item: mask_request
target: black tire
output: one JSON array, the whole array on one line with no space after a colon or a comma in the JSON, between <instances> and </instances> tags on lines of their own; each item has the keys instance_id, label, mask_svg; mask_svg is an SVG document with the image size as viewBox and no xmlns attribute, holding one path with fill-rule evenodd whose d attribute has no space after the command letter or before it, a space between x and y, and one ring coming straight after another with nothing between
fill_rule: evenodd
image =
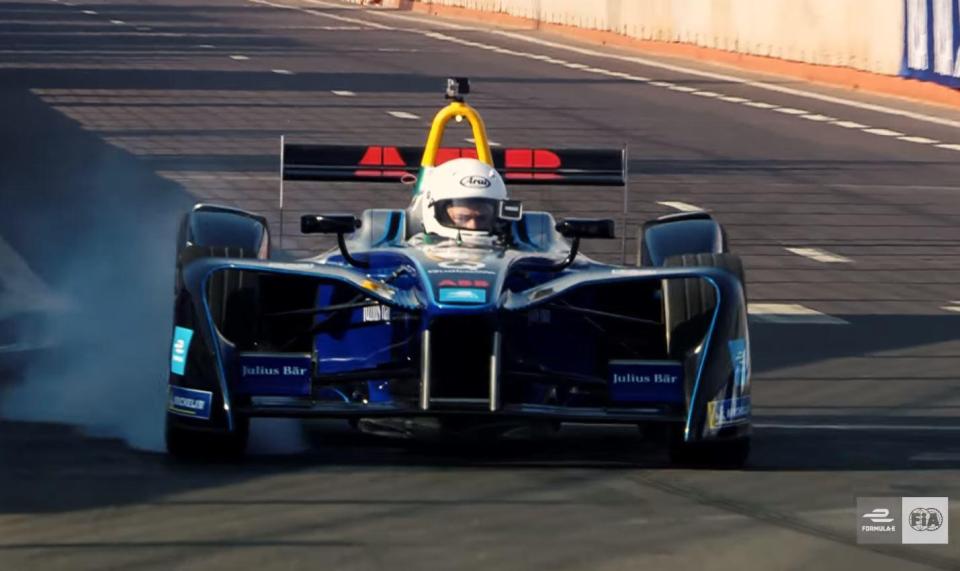
<instances>
[{"instance_id":1,"label":"black tire","mask_svg":"<svg viewBox=\"0 0 960 571\"><path fill-rule=\"evenodd\" d=\"M749 437L744 437L728 440L708 441L689 443L683 441L680 431L671 441L669 450L671 462L679 466L695 468L734 469L742 468L746 463L749 456L751 442Z\"/></svg>"},{"instance_id":2,"label":"black tire","mask_svg":"<svg viewBox=\"0 0 960 571\"><path fill-rule=\"evenodd\" d=\"M232 432L211 432L184 428L171 421L168 416L166 427L166 447L169 454L177 460L186 461L225 461L238 460L245 454L249 438L249 419L236 419L235 428Z\"/></svg>"},{"instance_id":3,"label":"black tire","mask_svg":"<svg viewBox=\"0 0 960 571\"><path fill-rule=\"evenodd\" d=\"M664 288L665 300L664 305L669 354L671 358L680 359L705 336L716 304L714 288L704 279L674 279L666 281ZM703 253L675 256L665 259L664 267L689 267L702 266L723 268L737 276L745 292L745 278L743 266L739 257L733 254L715 254Z\"/></svg>"}]
</instances>

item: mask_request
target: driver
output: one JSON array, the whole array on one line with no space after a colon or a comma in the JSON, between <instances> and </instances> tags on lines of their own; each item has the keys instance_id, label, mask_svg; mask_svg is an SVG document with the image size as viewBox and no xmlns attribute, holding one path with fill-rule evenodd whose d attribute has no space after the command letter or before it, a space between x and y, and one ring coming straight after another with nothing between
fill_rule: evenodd
<instances>
[{"instance_id":1,"label":"driver","mask_svg":"<svg viewBox=\"0 0 960 571\"><path fill-rule=\"evenodd\" d=\"M477 159L459 158L444 163L427 171L420 186L420 191L411 207L419 216L426 234L451 239L470 244L488 244L494 242L499 202L507 199L507 190L502 178L495 168Z\"/></svg>"}]
</instances>

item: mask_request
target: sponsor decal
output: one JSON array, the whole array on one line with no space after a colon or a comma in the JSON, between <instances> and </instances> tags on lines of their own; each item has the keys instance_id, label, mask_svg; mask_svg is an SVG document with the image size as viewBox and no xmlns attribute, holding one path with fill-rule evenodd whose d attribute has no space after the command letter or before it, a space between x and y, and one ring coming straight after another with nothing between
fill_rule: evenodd
<instances>
[{"instance_id":1,"label":"sponsor decal","mask_svg":"<svg viewBox=\"0 0 960 571\"><path fill-rule=\"evenodd\" d=\"M467 188L482 189L491 187L491 182L487 177L476 175L464 177L460 180L460 185Z\"/></svg>"},{"instance_id":2,"label":"sponsor decal","mask_svg":"<svg viewBox=\"0 0 960 571\"><path fill-rule=\"evenodd\" d=\"M374 305L372 306L367 306L363 308L363 322L381 322L390 320L390 306Z\"/></svg>"},{"instance_id":3,"label":"sponsor decal","mask_svg":"<svg viewBox=\"0 0 960 571\"><path fill-rule=\"evenodd\" d=\"M442 268L444 269L431 269L426 272L429 274L463 274L466 272L462 269L455 268L453 269ZM465 273L477 274L480 275L484 275L495 276L496 272L492 270L484 270L469 270Z\"/></svg>"},{"instance_id":4,"label":"sponsor decal","mask_svg":"<svg viewBox=\"0 0 960 571\"><path fill-rule=\"evenodd\" d=\"M188 353L191 340L194 332L190 329L177 326L175 329L172 344L170 369L172 373L179 375L184 376L186 360Z\"/></svg>"},{"instance_id":5,"label":"sponsor decal","mask_svg":"<svg viewBox=\"0 0 960 571\"><path fill-rule=\"evenodd\" d=\"M446 269L473 271L484 269L486 264L480 262L466 261L444 261L439 263L438 262L438 267Z\"/></svg>"},{"instance_id":6,"label":"sponsor decal","mask_svg":"<svg viewBox=\"0 0 960 571\"><path fill-rule=\"evenodd\" d=\"M206 420L210 419L212 400L212 392L187 388L174 385L170 385L168 393L168 410L172 413Z\"/></svg>"},{"instance_id":7,"label":"sponsor decal","mask_svg":"<svg viewBox=\"0 0 960 571\"><path fill-rule=\"evenodd\" d=\"M312 375L312 361L309 354L261 354L252 353L239 355L239 381L238 392L246 394L296 396L309 395Z\"/></svg>"},{"instance_id":8,"label":"sponsor decal","mask_svg":"<svg viewBox=\"0 0 960 571\"><path fill-rule=\"evenodd\" d=\"M711 429L719 429L728 426L748 422L751 412L751 403L749 395L744 397L736 397L729 399L712 401L708 403L707 411L708 427Z\"/></svg>"},{"instance_id":9,"label":"sponsor decal","mask_svg":"<svg viewBox=\"0 0 960 571\"><path fill-rule=\"evenodd\" d=\"M750 369L750 358L747 341L746 339L736 339L728 341L728 346L730 353L731 362L733 367L733 376L735 391L736 394L742 394L749 383Z\"/></svg>"},{"instance_id":10,"label":"sponsor decal","mask_svg":"<svg viewBox=\"0 0 960 571\"><path fill-rule=\"evenodd\" d=\"M471 287L486 288L490 285L489 281L485 280L461 279L453 280L455 279L443 279L438 283L438 287Z\"/></svg>"},{"instance_id":11,"label":"sponsor decal","mask_svg":"<svg viewBox=\"0 0 960 571\"><path fill-rule=\"evenodd\" d=\"M945 497L857 497L857 542L863 544L948 544L949 498Z\"/></svg>"},{"instance_id":12,"label":"sponsor decal","mask_svg":"<svg viewBox=\"0 0 960 571\"><path fill-rule=\"evenodd\" d=\"M650 361L619 360L609 362L608 388L612 402L639 402L680 403L683 399L683 367L681 363L670 361Z\"/></svg>"},{"instance_id":13,"label":"sponsor decal","mask_svg":"<svg viewBox=\"0 0 960 571\"><path fill-rule=\"evenodd\" d=\"M486 289L478 288L459 288L445 287L439 289L439 301L442 303L457 303L480 304L486 303L487 293Z\"/></svg>"}]
</instances>

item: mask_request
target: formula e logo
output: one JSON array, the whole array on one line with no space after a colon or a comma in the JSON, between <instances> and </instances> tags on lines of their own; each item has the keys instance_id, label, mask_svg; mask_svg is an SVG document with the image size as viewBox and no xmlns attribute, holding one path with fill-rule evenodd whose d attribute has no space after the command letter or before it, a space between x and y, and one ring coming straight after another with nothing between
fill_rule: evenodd
<instances>
[{"instance_id":1,"label":"formula e logo","mask_svg":"<svg viewBox=\"0 0 960 571\"><path fill-rule=\"evenodd\" d=\"M943 515L937 508L916 508L909 513L909 524L912 529L916 531L938 531L942 525L944 520Z\"/></svg>"},{"instance_id":2,"label":"formula e logo","mask_svg":"<svg viewBox=\"0 0 960 571\"><path fill-rule=\"evenodd\" d=\"M181 327L176 327L174 333L171 352L171 360L170 369L172 373L179 375L183 375L185 371L185 365L190 343L194 332L190 329Z\"/></svg>"},{"instance_id":3,"label":"formula e logo","mask_svg":"<svg viewBox=\"0 0 960 571\"><path fill-rule=\"evenodd\" d=\"M460 180L460 185L464 187L478 189L483 188L487 188L491 186L491 182L488 178L481 176L474 175L470 176L464 177Z\"/></svg>"},{"instance_id":4,"label":"formula e logo","mask_svg":"<svg viewBox=\"0 0 960 571\"><path fill-rule=\"evenodd\" d=\"M876 508L870 512L863 514L862 518L868 519L874 523L889 523L894 521L894 517L890 517L890 510L883 508Z\"/></svg>"}]
</instances>

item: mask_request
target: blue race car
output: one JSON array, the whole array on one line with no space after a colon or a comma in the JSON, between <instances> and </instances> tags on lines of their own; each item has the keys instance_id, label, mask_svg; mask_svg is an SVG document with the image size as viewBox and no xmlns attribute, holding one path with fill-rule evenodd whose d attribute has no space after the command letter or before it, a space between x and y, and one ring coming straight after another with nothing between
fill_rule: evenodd
<instances>
[{"instance_id":1,"label":"blue race car","mask_svg":"<svg viewBox=\"0 0 960 571\"><path fill-rule=\"evenodd\" d=\"M302 233L336 235L338 248L315 257L294 261L272 260L270 233L265 217L233 208L200 203L184 216L178 238L177 278L166 431L168 452L177 457L236 456L245 450L251 417L342 418L373 432L416 435L419 424L449 431L478 430L502 431L525 425L576 423L619 423L640 425L669 436L670 455L677 463L742 466L750 450L750 356L743 270L739 258L729 252L723 228L706 213L682 213L650 221L643 225L638 267L602 264L577 253L581 239L614 239L614 222L606 219L554 219L548 212L525 212L521 203L508 198L507 185L625 186L627 178L624 150L490 148L480 114L464 102L465 80L449 80L447 96L453 101L436 115L425 148L283 144L282 179L415 185L408 209L368 209L360 215L323 213L301 217ZM443 148L441 142L446 123L454 118L469 120L477 148Z\"/></svg>"}]
</instances>

